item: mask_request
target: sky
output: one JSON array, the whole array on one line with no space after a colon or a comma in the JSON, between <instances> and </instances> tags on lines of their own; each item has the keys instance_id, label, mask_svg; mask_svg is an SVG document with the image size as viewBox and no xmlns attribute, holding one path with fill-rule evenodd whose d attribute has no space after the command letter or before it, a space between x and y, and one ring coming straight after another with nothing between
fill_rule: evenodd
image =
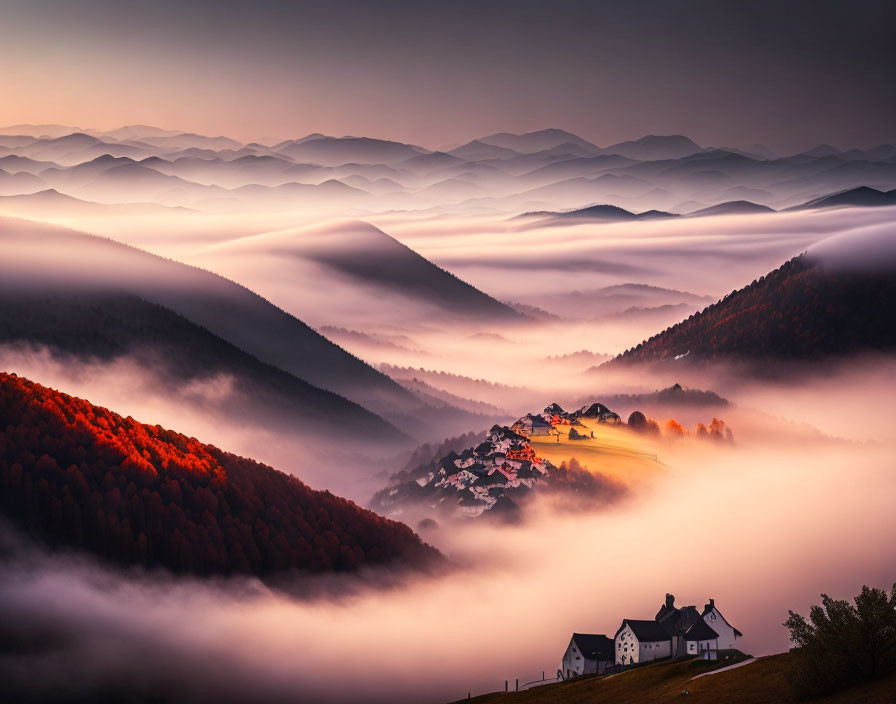
<instances>
[{"instance_id":1,"label":"sky","mask_svg":"<svg viewBox=\"0 0 896 704\"><path fill-rule=\"evenodd\" d=\"M896 3L877 0L842 2L797 1L736 3L703 1L557 2L442 2L387 0L380 2L259 0L255 2L145 0L0 0L0 125L58 123L102 130L137 123L251 140L295 138L313 132L398 139L430 148L451 146L498 131L522 132L549 127L566 128L602 146L648 134L684 133L704 145L745 147L759 142L785 153L828 143L844 149L896 141L896 47L891 34L896 22Z\"/></svg>"}]
</instances>

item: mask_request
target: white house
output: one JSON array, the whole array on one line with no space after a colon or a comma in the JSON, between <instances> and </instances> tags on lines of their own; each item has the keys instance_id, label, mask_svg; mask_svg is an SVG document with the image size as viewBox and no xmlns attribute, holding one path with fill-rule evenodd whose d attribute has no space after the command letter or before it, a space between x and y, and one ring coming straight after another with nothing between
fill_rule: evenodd
<instances>
[{"instance_id":1,"label":"white house","mask_svg":"<svg viewBox=\"0 0 896 704\"><path fill-rule=\"evenodd\" d=\"M718 650L734 649L738 638L742 638L742 633L731 625L724 617L715 605L714 599L710 598L708 604L706 604L702 613L703 620L718 634Z\"/></svg>"},{"instance_id":2,"label":"white house","mask_svg":"<svg viewBox=\"0 0 896 704\"><path fill-rule=\"evenodd\" d=\"M540 415L529 414L517 420L511 427L512 431L527 438L533 436L542 436L555 434L553 426Z\"/></svg>"},{"instance_id":3,"label":"white house","mask_svg":"<svg viewBox=\"0 0 896 704\"><path fill-rule=\"evenodd\" d=\"M614 662L618 665L627 665L652 661L672 655L672 638L656 620L640 620L624 619L614 638L615 654Z\"/></svg>"},{"instance_id":4,"label":"white house","mask_svg":"<svg viewBox=\"0 0 896 704\"><path fill-rule=\"evenodd\" d=\"M687 630L682 637L685 645L684 650L687 656L699 656L705 659L712 660L716 660L718 656L719 646L719 634L702 619L697 619Z\"/></svg>"},{"instance_id":5,"label":"white house","mask_svg":"<svg viewBox=\"0 0 896 704\"><path fill-rule=\"evenodd\" d=\"M665 600L653 620L624 620L614 639L615 647L615 664L626 665L651 661L665 657L677 658L695 656L716 660L719 652L734 648L737 640L743 635L726 620L711 598L701 614L695 606L675 607L673 594L667 594Z\"/></svg>"},{"instance_id":6,"label":"white house","mask_svg":"<svg viewBox=\"0 0 896 704\"><path fill-rule=\"evenodd\" d=\"M614 662L613 641L604 635L573 633L572 637L561 661L560 672L562 679L569 679L586 674L600 674Z\"/></svg>"}]
</instances>

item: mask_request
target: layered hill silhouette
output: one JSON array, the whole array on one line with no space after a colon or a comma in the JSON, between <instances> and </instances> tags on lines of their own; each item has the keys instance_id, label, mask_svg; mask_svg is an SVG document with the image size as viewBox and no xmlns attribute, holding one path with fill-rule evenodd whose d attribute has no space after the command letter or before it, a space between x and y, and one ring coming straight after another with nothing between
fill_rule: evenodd
<instances>
[{"instance_id":1,"label":"layered hill silhouette","mask_svg":"<svg viewBox=\"0 0 896 704\"><path fill-rule=\"evenodd\" d=\"M763 205L743 200L731 201L721 203L691 212L688 216L734 215L775 212L773 209Z\"/></svg>"},{"instance_id":2,"label":"layered hill silhouette","mask_svg":"<svg viewBox=\"0 0 896 704\"><path fill-rule=\"evenodd\" d=\"M39 217L51 211L56 216L70 216L147 215L180 212L186 214L192 210L181 206L172 207L150 202L143 202L104 204L81 199L64 194L54 189L46 189L38 192L19 195L0 195L0 213L6 213Z\"/></svg>"},{"instance_id":3,"label":"layered hill silhouette","mask_svg":"<svg viewBox=\"0 0 896 704\"><path fill-rule=\"evenodd\" d=\"M314 491L292 476L158 426L150 426L13 375L0 372L0 485L0 505L4 514L31 535L55 547L83 549L115 564L163 567L176 572L210 575L251 574L262 576L293 569L316 572L353 570L366 566L390 563L420 566L438 559L438 553L424 544L406 525L384 519L328 492Z\"/></svg>"},{"instance_id":4,"label":"layered hill silhouette","mask_svg":"<svg viewBox=\"0 0 896 704\"><path fill-rule=\"evenodd\" d=\"M6 290L21 293L48 290L58 292L115 294L133 297L165 308L260 361L317 387L343 396L378 414L405 424L411 432L427 433L426 409L415 396L390 379L336 345L300 321L248 289L218 275L111 241L59 227L0 218L0 281ZM444 409L439 410L439 418L444 420Z\"/></svg>"},{"instance_id":5,"label":"layered hill silhouette","mask_svg":"<svg viewBox=\"0 0 896 704\"><path fill-rule=\"evenodd\" d=\"M681 213L724 205L744 201L778 210L819 202L829 195L865 187L887 193L896 187L896 147L887 143L868 149L839 150L827 144L782 158L759 144L745 148L702 146L683 135L652 135L599 147L573 133L555 127L523 134L501 132L473 139L449 151L436 151L404 142L364 137L334 137L316 133L274 144L242 143L224 136L207 136L135 125L104 132L53 125L17 125L0 131L0 178L0 195L19 196L50 188L83 200L113 203L155 202L216 213L265 209L281 211L321 210L355 217L358 209L374 211L444 209L454 211L493 209L513 215L532 210L564 211L604 203L633 212L654 211ZM852 195L854 205L884 204L869 193ZM848 204L836 200L816 207Z\"/></svg>"},{"instance_id":6,"label":"layered hill silhouette","mask_svg":"<svg viewBox=\"0 0 896 704\"><path fill-rule=\"evenodd\" d=\"M600 151L600 148L577 135L561 129L550 128L523 134L503 133L498 133L479 139L480 142L511 150L523 154L540 152L570 145L586 153L595 154Z\"/></svg>"},{"instance_id":7,"label":"layered hill silhouette","mask_svg":"<svg viewBox=\"0 0 896 704\"><path fill-rule=\"evenodd\" d=\"M348 137L339 138L313 135L308 138L281 143L272 147L277 151L299 162L310 162L325 165L334 165L354 162L365 163L388 164L408 159L427 151L420 148L398 142L368 138Z\"/></svg>"},{"instance_id":8,"label":"layered hill silhouette","mask_svg":"<svg viewBox=\"0 0 896 704\"><path fill-rule=\"evenodd\" d=\"M856 188L815 199L809 201L798 208L802 209L836 207L874 207L896 205L896 190L882 191L866 186Z\"/></svg>"},{"instance_id":9,"label":"layered hill silhouette","mask_svg":"<svg viewBox=\"0 0 896 704\"><path fill-rule=\"evenodd\" d=\"M701 217L721 215L746 215L778 212L771 207L745 200L732 200L693 210L683 215L654 209L636 213L614 205L602 204L566 211L536 211L525 213L519 218L553 218L559 220L586 220L610 222L619 222L639 220L650 220L683 217ZM896 189L884 192L865 186L813 199L787 210L799 210L820 209L832 207L872 207L896 205Z\"/></svg>"},{"instance_id":10,"label":"layered hill silhouette","mask_svg":"<svg viewBox=\"0 0 896 704\"><path fill-rule=\"evenodd\" d=\"M615 358L610 364L671 362L686 363L714 360L729 360L760 364L768 360L818 360L832 356L871 351L889 351L896 348L896 328L892 323L896 314L896 267L875 268L872 262L864 267L840 266L830 259L810 252L791 259L779 268Z\"/></svg>"},{"instance_id":11,"label":"layered hill silhouette","mask_svg":"<svg viewBox=\"0 0 896 704\"><path fill-rule=\"evenodd\" d=\"M637 140L622 142L603 148L600 152L608 154L616 154L634 159L651 161L682 158L703 151L702 147L683 135L672 135L668 136L654 135L648 135Z\"/></svg>"},{"instance_id":12,"label":"layered hill silhouette","mask_svg":"<svg viewBox=\"0 0 896 704\"><path fill-rule=\"evenodd\" d=\"M253 423L262 423L269 429L310 437L325 436L343 424L353 429L341 442L343 447L371 449L409 442L409 438L379 416L335 393L321 389L289 373L261 361L170 310L126 293L49 288L14 290L0 284L0 344L24 344L48 349L57 357L71 361L108 363L123 359L136 362L172 389L222 376L231 380L230 395L226 405L226 415Z\"/></svg>"},{"instance_id":13,"label":"layered hill silhouette","mask_svg":"<svg viewBox=\"0 0 896 704\"><path fill-rule=\"evenodd\" d=\"M239 257L259 250L277 253L277 263L301 260L315 263L352 280L355 284L377 288L409 300L436 306L446 315L518 322L525 320L524 316L431 262L373 225L359 220L317 228L273 233L227 243L214 248L214 254ZM331 279L326 284L336 292L339 284Z\"/></svg>"}]
</instances>

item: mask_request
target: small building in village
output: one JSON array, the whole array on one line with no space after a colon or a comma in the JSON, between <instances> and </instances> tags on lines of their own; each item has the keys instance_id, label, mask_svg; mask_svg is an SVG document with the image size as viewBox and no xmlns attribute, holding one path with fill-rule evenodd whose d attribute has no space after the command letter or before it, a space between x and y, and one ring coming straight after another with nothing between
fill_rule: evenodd
<instances>
[{"instance_id":1,"label":"small building in village","mask_svg":"<svg viewBox=\"0 0 896 704\"><path fill-rule=\"evenodd\" d=\"M562 659L560 669L563 679L569 679L586 674L602 674L606 668L614 664L613 640L602 634L587 634L573 633L572 637Z\"/></svg>"},{"instance_id":2,"label":"small building in village","mask_svg":"<svg viewBox=\"0 0 896 704\"><path fill-rule=\"evenodd\" d=\"M541 415L533 414L528 414L518 420L511 426L511 430L515 433L525 436L527 438L535 436L542 436L551 435L555 433L554 429L551 423Z\"/></svg>"},{"instance_id":3,"label":"small building in village","mask_svg":"<svg viewBox=\"0 0 896 704\"><path fill-rule=\"evenodd\" d=\"M619 415L612 411L601 403L593 403L583 407L574 413L574 417L580 417L588 419L596 419L599 423L603 423L611 425L617 425L621 424L622 420Z\"/></svg>"}]
</instances>

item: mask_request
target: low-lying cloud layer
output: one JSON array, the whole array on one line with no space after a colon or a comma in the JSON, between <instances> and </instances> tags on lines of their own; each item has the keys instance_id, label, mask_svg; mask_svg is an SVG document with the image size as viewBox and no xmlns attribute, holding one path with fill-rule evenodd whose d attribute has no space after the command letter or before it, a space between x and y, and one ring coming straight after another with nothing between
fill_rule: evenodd
<instances>
[{"instance_id":1,"label":"low-lying cloud layer","mask_svg":"<svg viewBox=\"0 0 896 704\"><path fill-rule=\"evenodd\" d=\"M295 596L251 582L201 582L155 574L112 572L80 558L4 549L0 599L0 622L10 645L0 659L0 673L13 692L28 690L34 696L129 690L186 700L204 697L271 700L441 702L503 687L504 679L528 681L552 674L570 631L614 633L623 617L651 618L667 591L698 607L710 596L744 635L743 649L756 654L778 652L788 647L783 621L789 608L804 611L821 590L839 596L855 593L863 583L886 584L893 580L894 545L885 538L896 530L896 483L891 470L892 444L870 444L819 438L813 444L798 430L780 427L766 439L754 429L732 446L686 440L659 446L667 470L622 503L601 510L558 515L546 505L534 507L525 522L512 526L473 523L439 528L430 539L451 557L457 568L441 576L396 581L384 589L374 573L349 586L313 591L314 597ZM724 415L737 433L742 412L732 408ZM773 401L774 389L766 388L766 400ZM290 592L302 593L301 578Z\"/></svg>"}]
</instances>

